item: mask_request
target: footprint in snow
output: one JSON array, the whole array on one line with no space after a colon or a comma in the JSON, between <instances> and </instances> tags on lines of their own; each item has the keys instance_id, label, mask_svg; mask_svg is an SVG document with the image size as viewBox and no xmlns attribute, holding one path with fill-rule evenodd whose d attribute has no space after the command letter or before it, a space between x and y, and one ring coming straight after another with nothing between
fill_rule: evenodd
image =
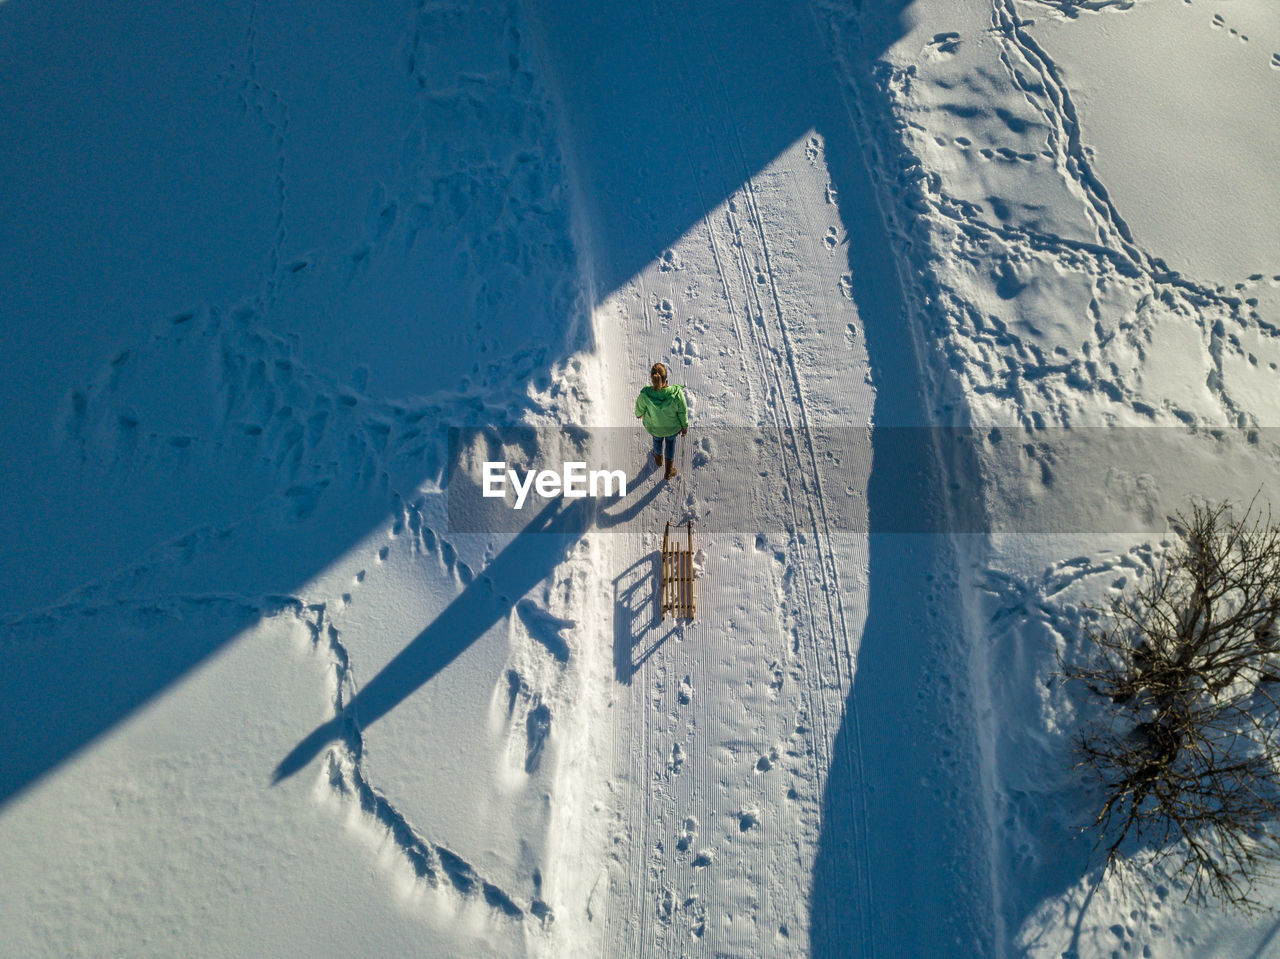
<instances>
[{"instance_id":1,"label":"footprint in snow","mask_svg":"<svg viewBox=\"0 0 1280 959\"><path fill-rule=\"evenodd\" d=\"M663 888L659 896L657 910L659 919L665 923L670 922L675 909L675 904L673 892L670 888Z\"/></svg>"},{"instance_id":2,"label":"footprint in snow","mask_svg":"<svg viewBox=\"0 0 1280 959\"><path fill-rule=\"evenodd\" d=\"M525 772L531 774L538 769L545 743L551 727L551 713L549 707L544 703L539 703L529 714L526 721L527 749L525 764Z\"/></svg>"},{"instance_id":3,"label":"footprint in snow","mask_svg":"<svg viewBox=\"0 0 1280 959\"><path fill-rule=\"evenodd\" d=\"M689 816L683 820L680 831L678 834L676 846L679 851L683 852L688 850L696 839L699 825L697 820L694 816Z\"/></svg>"},{"instance_id":4,"label":"footprint in snow","mask_svg":"<svg viewBox=\"0 0 1280 959\"><path fill-rule=\"evenodd\" d=\"M823 144L821 138L815 135L810 137L806 143L805 152L807 158L811 164L815 164L821 159Z\"/></svg>"},{"instance_id":5,"label":"footprint in snow","mask_svg":"<svg viewBox=\"0 0 1280 959\"><path fill-rule=\"evenodd\" d=\"M700 350L696 342L677 336L673 340L672 352L676 355L683 357L686 366L691 365L701 358Z\"/></svg>"},{"instance_id":6,"label":"footprint in snow","mask_svg":"<svg viewBox=\"0 0 1280 959\"><path fill-rule=\"evenodd\" d=\"M554 657L557 662L564 663L568 661L570 654L569 646L562 633L576 626L576 621L555 617L529 600L522 600L517 604L516 611L521 623L532 639L539 643Z\"/></svg>"},{"instance_id":7,"label":"footprint in snow","mask_svg":"<svg viewBox=\"0 0 1280 959\"><path fill-rule=\"evenodd\" d=\"M376 218L373 231L377 242L383 241L394 226L398 217L398 205L395 200L390 200L379 208Z\"/></svg>"},{"instance_id":8,"label":"footprint in snow","mask_svg":"<svg viewBox=\"0 0 1280 959\"><path fill-rule=\"evenodd\" d=\"M680 682L678 694L678 700L681 705L687 705L691 702L693 690L691 682L690 676L686 675Z\"/></svg>"},{"instance_id":9,"label":"footprint in snow","mask_svg":"<svg viewBox=\"0 0 1280 959\"><path fill-rule=\"evenodd\" d=\"M755 765L756 772L766 772L770 770L779 759L779 749L775 746L770 749L767 754L760 755Z\"/></svg>"},{"instance_id":10,"label":"footprint in snow","mask_svg":"<svg viewBox=\"0 0 1280 959\"><path fill-rule=\"evenodd\" d=\"M689 923L689 933L694 938L701 938L706 930L707 911L705 906L697 896L690 896L683 902L681 907L686 916Z\"/></svg>"},{"instance_id":11,"label":"footprint in snow","mask_svg":"<svg viewBox=\"0 0 1280 959\"><path fill-rule=\"evenodd\" d=\"M955 32L942 32L934 35L926 47L938 53L946 55L954 54L961 44L960 34Z\"/></svg>"}]
</instances>

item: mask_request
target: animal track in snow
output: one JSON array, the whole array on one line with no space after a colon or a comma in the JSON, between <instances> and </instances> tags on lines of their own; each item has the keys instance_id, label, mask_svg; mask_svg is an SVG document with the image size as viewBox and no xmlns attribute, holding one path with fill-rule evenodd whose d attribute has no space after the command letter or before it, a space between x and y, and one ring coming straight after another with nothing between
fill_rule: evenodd
<instances>
[{"instance_id":1,"label":"animal track in snow","mask_svg":"<svg viewBox=\"0 0 1280 959\"><path fill-rule=\"evenodd\" d=\"M955 32L943 32L934 35L932 39L926 44L926 48L938 55L948 56L954 54L959 48L961 44L960 34Z\"/></svg>"},{"instance_id":2,"label":"animal track in snow","mask_svg":"<svg viewBox=\"0 0 1280 959\"><path fill-rule=\"evenodd\" d=\"M684 900L681 906L681 910L685 914L689 933L694 938L701 938L706 930L707 909L705 905L698 896L690 896Z\"/></svg>"},{"instance_id":3,"label":"animal track in snow","mask_svg":"<svg viewBox=\"0 0 1280 959\"><path fill-rule=\"evenodd\" d=\"M808 138L805 148L805 153L806 157L812 165L816 165L822 160L824 147L821 137L817 135L813 135Z\"/></svg>"},{"instance_id":4,"label":"animal track in snow","mask_svg":"<svg viewBox=\"0 0 1280 959\"><path fill-rule=\"evenodd\" d=\"M251 117L261 124L270 138L273 158L273 176L271 186L275 209L271 242L267 252L267 268L264 273L262 287L255 297L255 305L270 308L274 303L283 273L283 249L287 238L286 223L288 184L286 176L290 119L290 111L280 92L266 88L260 79L256 16L258 7L254 4L250 7L243 55L219 80L226 85L238 77L239 83L234 94L242 116Z\"/></svg>"},{"instance_id":5,"label":"animal track in snow","mask_svg":"<svg viewBox=\"0 0 1280 959\"><path fill-rule=\"evenodd\" d=\"M779 660L772 660L769 665L769 671L770 677L768 685L771 698L776 699L782 689L784 681L782 665Z\"/></svg>"},{"instance_id":6,"label":"animal track in snow","mask_svg":"<svg viewBox=\"0 0 1280 959\"><path fill-rule=\"evenodd\" d=\"M399 209L398 203L394 199L381 204L375 219L375 223L373 231L375 237L378 242L383 241L395 225L398 217Z\"/></svg>"},{"instance_id":7,"label":"animal track in snow","mask_svg":"<svg viewBox=\"0 0 1280 959\"><path fill-rule=\"evenodd\" d=\"M73 391L61 424L67 447L78 454L82 465L135 482L170 476L178 456L209 482L224 482L222 488L242 497L243 508L280 501L290 522L311 517L329 485L386 491L389 472L407 466L424 477L425 490L441 482L447 438L438 430L424 432L419 424L441 422L452 402L403 404L372 400L299 362L294 343L259 326L259 310L245 306L228 312L215 308L190 309L165 320L142 346L118 353L103 366L88 387ZM180 396L157 402L157 388L178 376L186 387ZM165 412L152 423L151 411L159 405Z\"/></svg>"},{"instance_id":8,"label":"animal track in snow","mask_svg":"<svg viewBox=\"0 0 1280 959\"><path fill-rule=\"evenodd\" d=\"M464 899L481 899L498 914L507 919L521 920L526 911L505 891L479 874L473 865L443 845L435 843L416 832L393 805L365 779L356 753L344 746L331 748L328 759L328 781L339 797L355 802L363 813L379 825L413 869L416 876L433 888ZM536 897L532 902L542 907L535 912L532 904L530 909L545 925L550 911Z\"/></svg>"},{"instance_id":9,"label":"animal track in snow","mask_svg":"<svg viewBox=\"0 0 1280 959\"><path fill-rule=\"evenodd\" d=\"M1221 14L1214 14L1210 25L1215 29L1226 29L1229 35L1244 43L1248 43L1248 36L1239 33L1235 28L1227 27L1224 19Z\"/></svg>"},{"instance_id":10,"label":"animal track in snow","mask_svg":"<svg viewBox=\"0 0 1280 959\"><path fill-rule=\"evenodd\" d=\"M527 912L506 890L483 877L472 864L442 844L430 840L407 821L394 804L368 781L362 768L363 736L357 717L347 710L355 691L349 656L338 629L327 618L327 606L323 603L305 605L299 599L281 598L280 611L291 611L308 627L313 648L329 652L335 673L333 709L336 717L343 719L339 740L329 748L325 763L327 781L337 799L351 805L380 829L420 880L440 893L463 900L481 900L504 919L522 920ZM537 878L529 910L544 924L550 920L550 911L540 899ZM363 582L363 570L355 579Z\"/></svg>"},{"instance_id":11,"label":"animal track in snow","mask_svg":"<svg viewBox=\"0 0 1280 959\"><path fill-rule=\"evenodd\" d=\"M1007 147L999 147L994 149L988 148L981 148L978 152L981 157L986 160L1000 162L1034 162L1038 159L1036 154L1028 152L1017 152Z\"/></svg>"}]
</instances>

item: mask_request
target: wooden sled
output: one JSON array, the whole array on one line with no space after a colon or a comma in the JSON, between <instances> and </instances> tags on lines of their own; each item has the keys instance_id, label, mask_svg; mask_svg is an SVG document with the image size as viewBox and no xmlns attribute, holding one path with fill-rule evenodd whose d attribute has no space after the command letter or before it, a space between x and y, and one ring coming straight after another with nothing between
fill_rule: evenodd
<instances>
[{"instance_id":1,"label":"wooden sled","mask_svg":"<svg viewBox=\"0 0 1280 959\"><path fill-rule=\"evenodd\" d=\"M668 521L664 530L662 550L661 591L662 615L664 620L669 613L676 619L693 619L695 615L692 537L692 521L685 523L686 540L684 544L679 543L678 536L679 525L675 526L676 534L672 535L672 524Z\"/></svg>"}]
</instances>

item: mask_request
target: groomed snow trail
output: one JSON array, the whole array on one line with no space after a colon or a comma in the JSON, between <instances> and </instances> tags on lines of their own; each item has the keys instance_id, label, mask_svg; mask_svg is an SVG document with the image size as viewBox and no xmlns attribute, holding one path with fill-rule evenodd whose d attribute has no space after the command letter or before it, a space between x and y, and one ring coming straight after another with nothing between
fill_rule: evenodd
<instances>
[{"instance_id":1,"label":"groomed snow trail","mask_svg":"<svg viewBox=\"0 0 1280 959\"><path fill-rule=\"evenodd\" d=\"M610 383L637 385L651 358L665 360L695 398L684 481L668 482L616 541L614 636L617 694L613 777L620 804L616 830L626 847L609 912L608 941L636 944L641 954L676 954L686 938L709 938L708 950L787 955L808 937L808 887L822 798L864 617L866 539L831 523L828 491L864 483L870 458L844 464L842 477L822 463L811 431L816 422L867 423L871 397L866 381L817 410L807 377L832 380L838 368L866 369L855 309L838 291L842 264L822 241L840 222L825 200L828 182L817 135L799 142L759 173L739 168L745 183L670 248L671 258L637 276L598 307L598 322L616 332ZM666 518L694 519L695 546L705 552L696 623L653 622L654 556ZM775 503L756 528L717 521L753 493ZM626 415L635 395L619 388L610 399ZM742 162L721 119L727 163ZM819 230L794 235L791 218L797 214ZM712 467L718 456L742 465L730 476ZM636 436L635 461L649 455L643 436ZM655 468L644 477L645 486L662 483ZM751 456L727 447L758 443ZM795 309L806 298L813 314Z\"/></svg>"},{"instance_id":2,"label":"groomed snow trail","mask_svg":"<svg viewBox=\"0 0 1280 959\"><path fill-rule=\"evenodd\" d=\"M955 578L946 549L892 535L873 550L867 497L872 473L873 368L893 376L891 416L922 415L920 376L884 225L847 97L858 95L850 78L839 81L822 21L805 4L765 10L715 3L673 13L652 5L601 12L584 3L534 5L548 82L559 88L566 155L577 194L580 243L595 296L594 324L606 386L606 421L627 434L634 485L626 502L606 510L600 533L613 541L613 669L598 738L609 743L599 795L604 862L586 861L575 892L566 887L558 922L586 901L574 944L586 955L921 955L952 947L983 955L992 907L974 790L963 656L940 648L961 635L953 620ZM630 409L652 362L663 361L692 397L684 476L665 484L647 462L650 445ZM668 519L692 518L705 572L697 581L698 615L689 625L659 618L657 551ZM880 581L874 675L884 688L855 692L873 579ZM896 344L877 359L868 354L868 340ZM889 565L869 569L876 550Z\"/></svg>"}]
</instances>

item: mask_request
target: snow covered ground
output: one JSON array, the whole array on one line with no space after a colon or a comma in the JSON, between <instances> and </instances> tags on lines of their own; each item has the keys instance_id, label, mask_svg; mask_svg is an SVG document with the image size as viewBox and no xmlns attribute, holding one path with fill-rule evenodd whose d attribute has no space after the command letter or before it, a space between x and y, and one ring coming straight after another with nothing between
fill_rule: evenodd
<instances>
[{"instance_id":1,"label":"snow covered ground","mask_svg":"<svg viewBox=\"0 0 1280 959\"><path fill-rule=\"evenodd\" d=\"M952 481L980 493L992 535L961 538L961 569L994 859L995 937L1002 952L1013 955L1263 956L1276 949L1274 921L1190 908L1160 875L1126 894L1101 877L1086 834L1088 798L1071 768L1070 738L1082 705L1053 681L1057 653L1074 654L1085 604L1099 604L1151 571L1168 545L1169 517L1192 498L1274 499L1278 291L1280 280L1274 237L1277 190L1266 169L1276 150L1280 22L1272 5L1246 2L1000 2L989 4L916 3L912 28L895 47L879 75L893 102L901 151L885 173L902 215L914 282L907 287L920 328L934 345L934 392L943 421L974 427L976 455Z\"/></svg>"},{"instance_id":2,"label":"snow covered ground","mask_svg":"<svg viewBox=\"0 0 1280 959\"><path fill-rule=\"evenodd\" d=\"M284 7L263 4L91 6L11 0L0 5L4 365L0 411L6 702L0 713L0 847L7 862L0 951L15 955L1256 956L1280 954L1274 921L1190 908L1160 876L1123 893L1092 860L1069 738L1082 706L1051 679L1092 604L1147 574L1168 544L1168 516L1193 496L1274 496L1279 350L1280 15L1268 0L950 0L602 5L579 0ZM465 481L488 455L555 469L567 448L629 476L622 500L539 499L495 523L463 509ZM660 481L630 407L655 360L689 388L693 424L676 481ZM665 522L694 520L698 617L687 624L659 616L657 555Z\"/></svg>"}]
</instances>

